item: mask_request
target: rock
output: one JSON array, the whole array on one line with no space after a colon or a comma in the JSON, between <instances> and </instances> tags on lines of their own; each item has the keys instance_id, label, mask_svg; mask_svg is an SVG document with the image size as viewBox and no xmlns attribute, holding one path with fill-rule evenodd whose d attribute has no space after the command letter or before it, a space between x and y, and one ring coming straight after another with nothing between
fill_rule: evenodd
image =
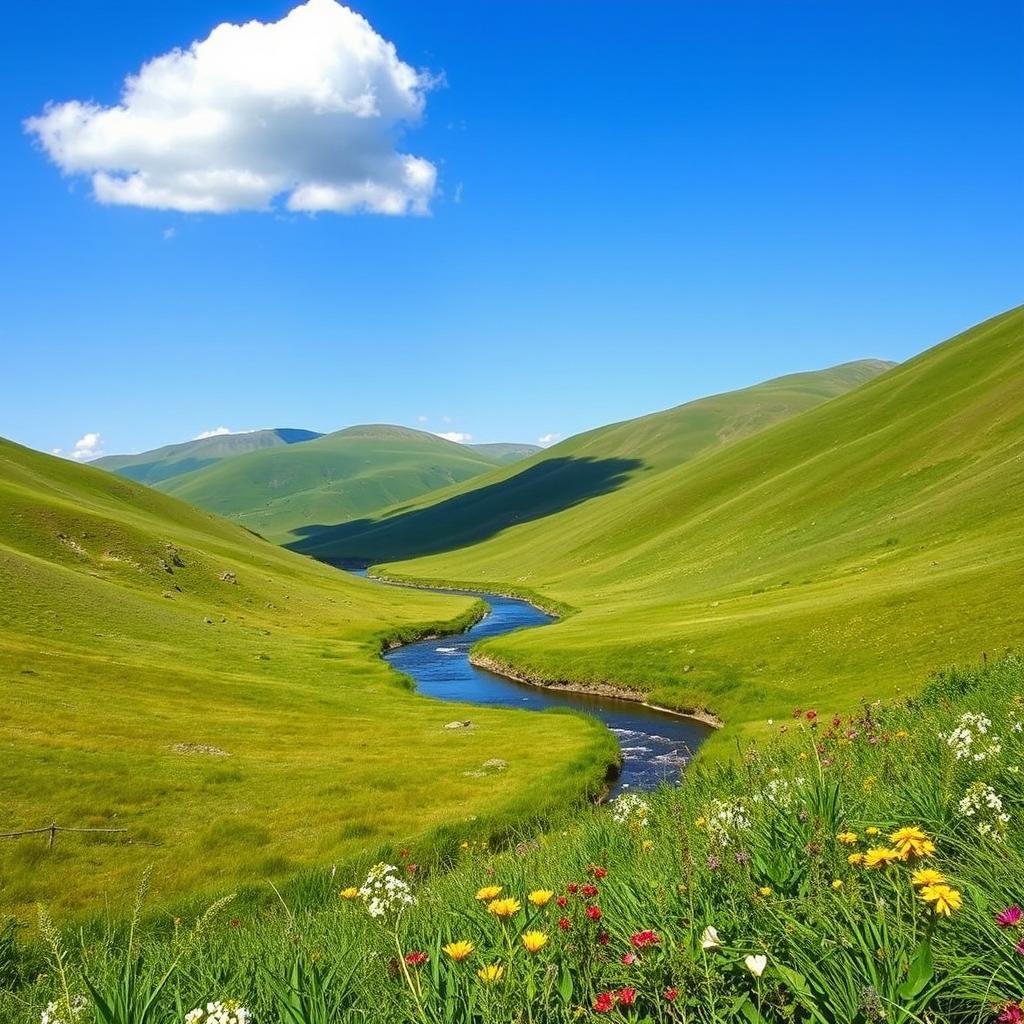
<instances>
[{"instance_id":1,"label":"rock","mask_svg":"<svg viewBox=\"0 0 1024 1024\"><path fill-rule=\"evenodd\" d=\"M237 576L233 571L225 570L219 574L218 580L232 584L237 585Z\"/></svg>"},{"instance_id":2,"label":"rock","mask_svg":"<svg viewBox=\"0 0 1024 1024\"><path fill-rule=\"evenodd\" d=\"M206 744L188 743L176 743L171 748L174 752L185 754L200 754L217 757L231 757L230 753L220 748Z\"/></svg>"},{"instance_id":3,"label":"rock","mask_svg":"<svg viewBox=\"0 0 1024 1024\"><path fill-rule=\"evenodd\" d=\"M204 624L209 625L213 624L213 619L208 616L203 618Z\"/></svg>"},{"instance_id":4,"label":"rock","mask_svg":"<svg viewBox=\"0 0 1024 1024\"><path fill-rule=\"evenodd\" d=\"M504 770L508 765L507 761L497 758L493 758L484 762L483 767L484 770L499 771Z\"/></svg>"},{"instance_id":5,"label":"rock","mask_svg":"<svg viewBox=\"0 0 1024 1024\"><path fill-rule=\"evenodd\" d=\"M469 719L464 721L453 721L446 724L443 728L447 730L450 730L466 728L471 728L473 724Z\"/></svg>"}]
</instances>

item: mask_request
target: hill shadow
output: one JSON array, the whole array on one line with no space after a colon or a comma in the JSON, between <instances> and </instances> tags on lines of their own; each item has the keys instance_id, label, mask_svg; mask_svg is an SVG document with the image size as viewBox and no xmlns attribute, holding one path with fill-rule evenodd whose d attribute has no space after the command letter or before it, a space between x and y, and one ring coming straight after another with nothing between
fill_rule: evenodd
<instances>
[{"instance_id":1,"label":"hill shadow","mask_svg":"<svg viewBox=\"0 0 1024 1024\"><path fill-rule=\"evenodd\" d=\"M512 526L549 516L620 488L631 475L645 467L641 459L564 457L542 461L504 480L483 486L427 507L410 511L397 510L381 520L366 518L333 525L313 524L296 529L297 539L286 545L290 549L326 560L350 565L412 558L479 543Z\"/></svg>"}]
</instances>

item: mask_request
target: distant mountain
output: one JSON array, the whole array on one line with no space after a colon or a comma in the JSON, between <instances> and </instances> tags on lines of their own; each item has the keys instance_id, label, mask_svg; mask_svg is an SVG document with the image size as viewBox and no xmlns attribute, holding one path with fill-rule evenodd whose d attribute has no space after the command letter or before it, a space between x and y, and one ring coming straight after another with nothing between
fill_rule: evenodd
<instances>
[{"instance_id":1,"label":"distant mountain","mask_svg":"<svg viewBox=\"0 0 1024 1024\"><path fill-rule=\"evenodd\" d=\"M207 467L158 481L157 488L200 507L238 521L275 541L294 539L298 529L318 528L365 516L398 502L407 502L433 490L464 481L494 469L500 459L416 429L378 424L356 426L318 437L301 444L277 445L223 459Z\"/></svg>"},{"instance_id":2,"label":"distant mountain","mask_svg":"<svg viewBox=\"0 0 1024 1024\"><path fill-rule=\"evenodd\" d=\"M313 440L323 435L313 431L288 428L273 428L242 433L222 434L166 446L136 454L107 456L94 461L92 465L151 486L180 475L204 468L227 458L252 451L279 447Z\"/></svg>"},{"instance_id":3,"label":"distant mountain","mask_svg":"<svg viewBox=\"0 0 1024 1024\"><path fill-rule=\"evenodd\" d=\"M483 444L467 444L466 447L480 454L493 459L501 463L514 463L534 455L543 450L540 446L526 443L485 443Z\"/></svg>"}]
</instances>

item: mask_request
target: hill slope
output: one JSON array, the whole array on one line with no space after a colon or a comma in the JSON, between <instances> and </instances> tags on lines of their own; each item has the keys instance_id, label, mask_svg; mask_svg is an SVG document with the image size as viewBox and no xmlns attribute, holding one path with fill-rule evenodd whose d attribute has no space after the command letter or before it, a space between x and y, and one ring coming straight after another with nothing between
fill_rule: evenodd
<instances>
[{"instance_id":1,"label":"hill slope","mask_svg":"<svg viewBox=\"0 0 1024 1024\"><path fill-rule=\"evenodd\" d=\"M820 371L785 376L741 390L694 401L679 407L579 434L526 460L379 516L336 526L310 524L295 531L300 537L290 546L325 559L393 559L452 549L481 540L511 526L561 513L586 502L591 509L628 509L634 487L701 454L737 440L854 388L894 365L880 360L863 360Z\"/></svg>"},{"instance_id":2,"label":"hill slope","mask_svg":"<svg viewBox=\"0 0 1024 1024\"><path fill-rule=\"evenodd\" d=\"M419 430L384 425L354 426L300 445L274 448L252 452L161 483L160 488L189 502L238 521L273 540L288 540L296 528L311 523L338 523L414 498L447 485L469 479L493 469L499 459Z\"/></svg>"},{"instance_id":3,"label":"hill slope","mask_svg":"<svg viewBox=\"0 0 1024 1024\"><path fill-rule=\"evenodd\" d=\"M537 445L522 443L498 443L467 444L465 447L483 456L502 463L512 463L520 461L540 452L542 448Z\"/></svg>"},{"instance_id":4,"label":"hill slope","mask_svg":"<svg viewBox=\"0 0 1024 1024\"><path fill-rule=\"evenodd\" d=\"M440 825L460 825L468 815L490 816L570 796L594 776L609 748L604 729L587 719L473 707L474 730L444 731L458 707L415 696L377 656L383 639L468 613L470 601L380 587L280 549L243 529L139 484L0 440L0 745L0 833L46 825L124 827L127 836L59 836L52 855L38 836L0 844L0 905L24 910L40 898L68 907L93 906L104 892L117 898L134 888L145 865L156 864L155 882L163 894L262 881L310 863L344 859L385 841L421 836ZM482 780L465 775L491 756L509 761L508 771Z\"/></svg>"},{"instance_id":5,"label":"hill slope","mask_svg":"<svg viewBox=\"0 0 1024 1024\"><path fill-rule=\"evenodd\" d=\"M460 550L390 566L395 574L530 589L582 610L541 635L509 636L486 646L485 655L538 677L588 684L610 680L649 693L657 702L712 708L733 726L748 726L814 702L848 706L918 684L931 669L1021 643L1024 634L1024 408L1024 309L1015 309L945 342L855 390L768 429L579 507L519 526Z\"/></svg>"},{"instance_id":6,"label":"hill slope","mask_svg":"<svg viewBox=\"0 0 1024 1024\"><path fill-rule=\"evenodd\" d=\"M305 442L323 436L313 431L289 428L274 428L235 434L222 434L171 445L132 455L111 455L96 460L91 464L144 484L153 485L182 474L191 472L243 453Z\"/></svg>"}]
</instances>

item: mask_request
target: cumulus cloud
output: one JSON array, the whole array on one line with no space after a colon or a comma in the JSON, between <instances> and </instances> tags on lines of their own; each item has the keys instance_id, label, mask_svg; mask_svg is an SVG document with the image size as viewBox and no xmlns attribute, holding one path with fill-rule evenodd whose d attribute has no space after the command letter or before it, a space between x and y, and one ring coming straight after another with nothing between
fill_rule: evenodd
<instances>
[{"instance_id":1,"label":"cumulus cloud","mask_svg":"<svg viewBox=\"0 0 1024 1024\"><path fill-rule=\"evenodd\" d=\"M51 104L24 125L64 173L91 175L94 198L101 203L208 213L273 209L279 197L290 211L392 214L426 214L436 187L437 169L429 160L397 151L395 141L402 127L422 118L426 93L437 81L400 60L393 44L379 36L364 18L333 0L307 0L277 22L220 23L207 38L154 58L125 80L119 105L108 107L82 100Z\"/></svg>"},{"instance_id":2,"label":"cumulus cloud","mask_svg":"<svg viewBox=\"0 0 1024 1024\"><path fill-rule=\"evenodd\" d=\"M77 461L86 462L91 461L103 455L101 436L98 432L88 432L76 441L72 449L68 454L69 458ZM58 449L55 453L59 453Z\"/></svg>"},{"instance_id":3,"label":"cumulus cloud","mask_svg":"<svg viewBox=\"0 0 1024 1024\"><path fill-rule=\"evenodd\" d=\"M437 436L450 441L461 444L470 442L474 438L471 434L454 431L437 433Z\"/></svg>"},{"instance_id":4,"label":"cumulus cloud","mask_svg":"<svg viewBox=\"0 0 1024 1024\"><path fill-rule=\"evenodd\" d=\"M548 447L556 443L563 438L561 433L549 433L544 435L543 435L537 439L537 444L543 447Z\"/></svg>"},{"instance_id":5,"label":"cumulus cloud","mask_svg":"<svg viewBox=\"0 0 1024 1024\"><path fill-rule=\"evenodd\" d=\"M227 435L233 433L227 426L219 426L212 429L202 432L194 437L193 440L200 440L218 436Z\"/></svg>"}]
</instances>

